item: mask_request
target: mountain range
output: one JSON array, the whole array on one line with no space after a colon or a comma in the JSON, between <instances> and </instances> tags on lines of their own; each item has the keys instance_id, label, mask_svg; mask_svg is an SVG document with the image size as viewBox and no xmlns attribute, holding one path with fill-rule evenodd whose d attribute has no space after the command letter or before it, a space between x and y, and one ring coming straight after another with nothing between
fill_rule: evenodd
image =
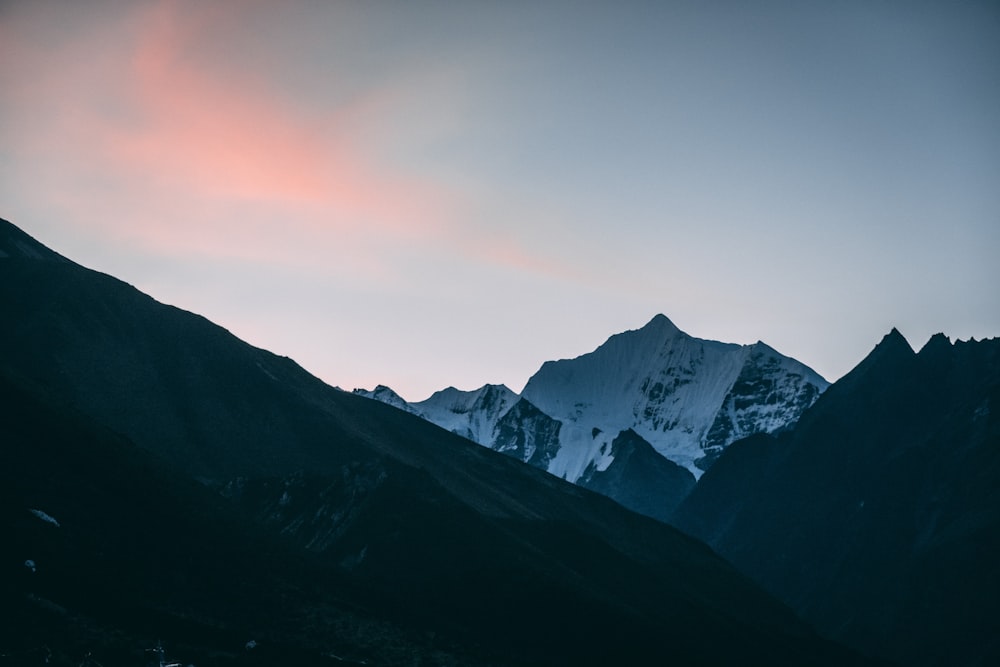
<instances>
[{"instance_id":1,"label":"mountain range","mask_svg":"<svg viewBox=\"0 0 1000 667\"><path fill-rule=\"evenodd\" d=\"M422 402L408 403L389 387L381 385L372 390L357 389L353 392L406 410L457 434L614 499L633 510L664 521L726 447L736 440L759 432L771 433L792 425L830 384L802 363L781 354L760 341L748 346L698 339L682 332L665 315L658 315L642 328L613 336L594 351L574 359L546 362L528 381L520 397L504 385L486 385L475 391L441 390Z\"/></svg>"},{"instance_id":2,"label":"mountain range","mask_svg":"<svg viewBox=\"0 0 1000 667\"><path fill-rule=\"evenodd\" d=\"M2 421L0 580L3 584L0 655L12 664L75 665L93 659L107 667L155 661L157 644L185 664L576 665L580 664L801 665L872 664L855 652L827 641L699 541L589 491L394 408L328 387L290 360L253 347L202 317L162 304L120 281L64 259L6 221L0 221L0 382ZM627 429L616 437L620 451L642 452Z\"/></svg>"},{"instance_id":3,"label":"mountain range","mask_svg":"<svg viewBox=\"0 0 1000 667\"><path fill-rule=\"evenodd\" d=\"M982 666L1000 663L1000 339L955 341L936 334L918 352L894 329L848 374L830 386L761 343L744 347L691 338L659 315L641 329L617 335L589 355L545 364L520 394L492 384L471 393L450 389L411 405L383 386L361 397L326 385L290 360L251 346L202 317L158 302L119 280L72 263L4 220L0 225L0 590L0 665L160 664L235 665L585 665L589 664Z\"/></svg>"}]
</instances>

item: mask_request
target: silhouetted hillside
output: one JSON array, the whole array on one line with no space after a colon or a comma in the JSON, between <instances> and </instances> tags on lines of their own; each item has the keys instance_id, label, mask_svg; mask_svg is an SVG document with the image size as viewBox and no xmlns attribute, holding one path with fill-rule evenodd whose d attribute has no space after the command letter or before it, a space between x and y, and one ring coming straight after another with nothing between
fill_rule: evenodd
<instances>
[{"instance_id":1,"label":"silhouetted hillside","mask_svg":"<svg viewBox=\"0 0 1000 667\"><path fill-rule=\"evenodd\" d=\"M331 653L381 664L587 664L679 662L683 664L845 664L858 660L842 648L820 641L781 604L763 594L702 544L601 497L444 431L410 414L327 387L292 362L248 345L205 319L161 304L112 278L38 252L0 257L0 305L11 324L0 331L0 367L6 393L4 421L14 436L4 441L9 540L6 566L24 575L24 559L39 563L29 585L48 579L44 592L14 599L12 610L38 622L38 630L27 633L28 620L7 640L28 651L39 642L56 643L67 657L91 644L108 652L101 664L132 664L135 647L159 637L212 665L267 654L230 652L251 633L273 652L266 664L307 664ZM20 231L2 222L0 248ZM58 529L31 512L36 508L61 521Z\"/></svg>"},{"instance_id":2,"label":"silhouetted hillside","mask_svg":"<svg viewBox=\"0 0 1000 667\"><path fill-rule=\"evenodd\" d=\"M795 429L775 437L757 436L731 446L675 514L676 524L704 540L831 637L915 665L983 665L1000 663L1000 504L1000 340L950 343L943 335L934 336L917 355L894 329L858 367L830 388L804 415Z\"/></svg>"}]
</instances>

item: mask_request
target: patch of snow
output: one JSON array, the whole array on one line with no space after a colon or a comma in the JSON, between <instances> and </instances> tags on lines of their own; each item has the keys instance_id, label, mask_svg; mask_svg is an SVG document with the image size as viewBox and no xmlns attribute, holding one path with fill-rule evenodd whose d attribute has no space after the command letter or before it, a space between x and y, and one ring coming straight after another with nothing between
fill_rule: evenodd
<instances>
[{"instance_id":1,"label":"patch of snow","mask_svg":"<svg viewBox=\"0 0 1000 667\"><path fill-rule=\"evenodd\" d=\"M41 510L37 509L29 509L29 512L38 518L57 527L60 527L60 523L53 517L47 513Z\"/></svg>"}]
</instances>

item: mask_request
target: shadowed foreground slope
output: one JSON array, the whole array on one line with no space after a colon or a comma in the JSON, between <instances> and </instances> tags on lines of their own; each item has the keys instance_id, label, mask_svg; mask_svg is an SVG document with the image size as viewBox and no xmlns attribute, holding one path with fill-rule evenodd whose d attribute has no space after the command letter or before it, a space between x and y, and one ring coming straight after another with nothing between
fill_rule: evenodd
<instances>
[{"instance_id":1,"label":"shadowed foreground slope","mask_svg":"<svg viewBox=\"0 0 1000 667\"><path fill-rule=\"evenodd\" d=\"M766 596L700 543L594 494L466 441L401 411L330 388L287 359L251 347L203 318L158 303L127 285L52 255L6 222L0 224L0 305L11 324L0 331L0 372L3 390L5 511L4 577L16 582L19 593L6 602L23 619L2 637L11 650L32 651L45 642L68 661L82 650L105 651L102 664L133 664L137 648L160 637L207 665L266 660L263 664L338 664L329 654L380 664L586 664L677 662L692 665L767 664L853 664L854 655L818 639L781 604ZM247 637L258 639L260 649L243 650ZM33 508L57 519L59 527L38 517ZM35 573L25 572L28 558L38 564Z\"/></svg>"}]
</instances>

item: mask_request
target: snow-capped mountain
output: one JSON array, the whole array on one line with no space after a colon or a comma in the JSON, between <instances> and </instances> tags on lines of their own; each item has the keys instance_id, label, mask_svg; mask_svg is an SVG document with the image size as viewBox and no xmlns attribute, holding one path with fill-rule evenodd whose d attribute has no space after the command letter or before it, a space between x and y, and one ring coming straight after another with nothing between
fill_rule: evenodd
<instances>
[{"instance_id":1,"label":"snow-capped mountain","mask_svg":"<svg viewBox=\"0 0 1000 667\"><path fill-rule=\"evenodd\" d=\"M389 387L380 384L376 386L374 390L367 390L359 388L354 389L352 393L368 398L377 400L381 402L411 413L415 412L405 400Z\"/></svg>"},{"instance_id":2,"label":"snow-capped mountain","mask_svg":"<svg viewBox=\"0 0 1000 667\"><path fill-rule=\"evenodd\" d=\"M559 452L548 465L549 472L575 482L593 462L599 471L610 465L610 445L622 430L632 429L662 455L700 476L729 443L757 432L773 432L797 420L804 409L811 405L829 383L802 363L782 355L760 341L750 346L697 339L679 330L667 317L658 314L644 328L615 335L593 352L574 359L546 362L525 386L522 396L562 424Z\"/></svg>"},{"instance_id":3,"label":"snow-capped mountain","mask_svg":"<svg viewBox=\"0 0 1000 667\"><path fill-rule=\"evenodd\" d=\"M377 400L420 417L454 433L480 444L490 445L496 440L499 422L520 399L518 395L504 385L486 385L474 391L464 391L451 387L436 392L429 398L419 402L409 403L390 388L380 384L372 390L357 388L353 390L353 394Z\"/></svg>"},{"instance_id":4,"label":"snow-capped mountain","mask_svg":"<svg viewBox=\"0 0 1000 667\"><path fill-rule=\"evenodd\" d=\"M496 437L497 425L519 399L518 395L504 385L492 385L488 384L474 391L462 391L452 387L436 392L426 400L409 404L410 411L452 432L484 445L492 445Z\"/></svg>"},{"instance_id":5,"label":"snow-capped mountain","mask_svg":"<svg viewBox=\"0 0 1000 667\"><path fill-rule=\"evenodd\" d=\"M418 415L446 429L580 485L597 490L641 512L663 518L731 442L755 433L777 431L796 421L829 384L806 366L759 342L748 346L698 339L683 333L664 315L657 315L644 328L615 335L593 352L574 359L547 362L530 379L520 397L503 385L488 385L473 391L443 390L424 401L409 404L386 386L354 392L382 401ZM651 458L656 452L667 460L661 463Z\"/></svg>"}]
</instances>

